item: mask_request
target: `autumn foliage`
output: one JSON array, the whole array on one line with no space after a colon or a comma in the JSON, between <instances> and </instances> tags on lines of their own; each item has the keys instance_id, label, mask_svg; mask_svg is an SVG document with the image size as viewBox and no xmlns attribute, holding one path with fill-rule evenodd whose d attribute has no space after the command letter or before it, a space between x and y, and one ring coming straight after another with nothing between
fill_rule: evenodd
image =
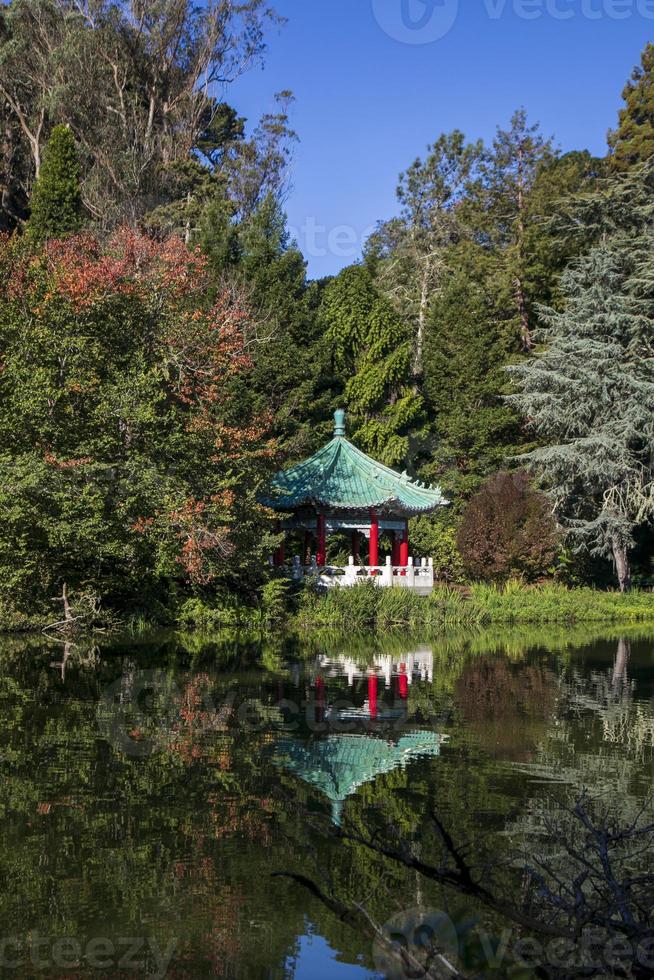
<instances>
[{"instance_id":1,"label":"autumn foliage","mask_svg":"<svg viewBox=\"0 0 654 980\"><path fill-rule=\"evenodd\" d=\"M36 248L17 239L0 241L0 327L3 355L0 370L0 565L14 548L13 599L20 593L52 597L64 582L121 603L151 592L165 600L172 587L203 586L241 575L244 555L253 563L265 543L266 516L256 502L259 486L272 462L275 447L266 437L267 419L247 412L233 397L233 383L251 370L252 315L236 290L209 294L207 266L203 256L174 237L162 243L125 227L105 242L85 233Z\"/></svg>"},{"instance_id":2,"label":"autumn foliage","mask_svg":"<svg viewBox=\"0 0 654 980\"><path fill-rule=\"evenodd\" d=\"M504 581L512 577L522 577L527 581L533 581L546 574L555 554L558 536L556 524L548 499L533 488L527 474L522 471L499 473L486 481L480 490L471 500L464 514L457 538L458 546L468 573L474 578L495 581Z\"/></svg>"}]
</instances>

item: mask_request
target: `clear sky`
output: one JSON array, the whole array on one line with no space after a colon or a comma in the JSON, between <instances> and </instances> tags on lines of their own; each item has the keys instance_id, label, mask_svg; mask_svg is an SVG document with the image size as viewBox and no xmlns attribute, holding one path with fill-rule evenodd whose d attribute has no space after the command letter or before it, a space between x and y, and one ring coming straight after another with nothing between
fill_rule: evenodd
<instances>
[{"instance_id":1,"label":"clear sky","mask_svg":"<svg viewBox=\"0 0 654 980\"><path fill-rule=\"evenodd\" d=\"M251 123L273 105L272 93L289 88L296 96L292 122L300 137L293 164L292 190L286 202L289 224L309 262L309 274L315 277L334 273L360 256L362 238L375 222L396 213L395 191L398 174L442 132L460 127L469 138L491 138L498 124L506 125L513 111L521 105L564 150L587 148L598 155L606 151L606 131L616 123L623 86L647 41L654 39L654 0L273 0L273 5L289 22L270 36L265 69L252 71L233 86L227 97Z\"/></svg>"}]
</instances>

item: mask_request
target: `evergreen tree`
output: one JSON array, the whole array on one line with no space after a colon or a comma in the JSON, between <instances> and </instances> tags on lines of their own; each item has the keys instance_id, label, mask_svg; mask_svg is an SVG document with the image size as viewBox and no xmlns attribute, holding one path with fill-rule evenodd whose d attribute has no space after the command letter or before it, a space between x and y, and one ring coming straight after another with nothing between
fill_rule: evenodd
<instances>
[{"instance_id":1,"label":"evergreen tree","mask_svg":"<svg viewBox=\"0 0 654 980\"><path fill-rule=\"evenodd\" d=\"M524 351L532 349L533 264L535 259L532 236L535 224L544 225L543 216L533 209L536 199L533 193L540 171L556 158L552 143L541 135L538 124L530 125L525 110L520 108L513 116L508 130L498 129L492 147L484 154L479 182L470 197L471 205L465 210L480 242L493 249L502 260L498 278L498 287L505 289Z\"/></svg>"},{"instance_id":2,"label":"evergreen tree","mask_svg":"<svg viewBox=\"0 0 654 980\"><path fill-rule=\"evenodd\" d=\"M82 202L80 190L80 170L73 133L68 126L61 125L54 128L45 148L39 177L35 184L31 200L31 213L29 223L29 235L35 241L39 242L52 238L61 238L80 229L82 222Z\"/></svg>"},{"instance_id":3,"label":"evergreen tree","mask_svg":"<svg viewBox=\"0 0 654 980\"><path fill-rule=\"evenodd\" d=\"M512 369L520 390L509 400L520 409L545 445L523 456L535 468L552 499L557 516L573 541L593 554L614 558L620 589L628 592L631 580L629 558L635 527L653 513L652 462L654 458L654 371L652 367L652 296L651 241L617 236L595 247L589 255L572 266L562 277L562 292L566 300L565 311L543 310L545 349L536 357Z\"/></svg>"},{"instance_id":4,"label":"evergreen tree","mask_svg":"<svg viewBox=\"0 0 654 980\"><path fill-rule=\"evenodd\" d=\"M451 513L459 511L484 478L499 469L520 442L520 427L516 412L501 399L507 390L506 365L519 349L513 322L498 303L497 285L493 277L494 265L493 257L477 246L468 245L457 251L459 269L452 274L432 306L426 335L424 391L435 444L432 457L424 472L429 479L438 481L453 503Z\"/></svg>"},{"instance_id":5,"label":"evergreen tree","mask_svg":"<svg viewBox=\"0 0 654 980\"><path fill-rule=\"evenodd\" d=\"M208 207L203 220L201 241L203 250L209 257L216 281L240 290L257 314L258 329L249 346L253 367L246 380L237 378L234 382L243 386L239 396L251 408L274 415L273 430L280 440L288 457L299 458L315 450L322 435L318 421L330 416L331 394L329 364L317 317L319 289L306 283L306 262L287 232L285 216L279 202L269 193L252 214L237 224L218 200Z\"/></svg>"},{"instance_id":6,"label":"evergreen tree","mask_svg":"<svg viewBox=\"0 0 654 980\"><path fill-rule=\"evenodd\" d=\"M362 448L391 467L408 461L410 448L410 435L420 423L423 409L422 398L411 385L412 345L411 331L394 309L389 300L377 290L370 269L363 266L350 266L326 286L320 309L336 372L341 376L345 404L354 426L353 437Z\"/></svg>"},{"instance_id":7,"label":"evergreen tree","mask_svg":"<svg viewBox=\"0 0 654 980\"><path fill-rule=\"evenodd\" d=\"M608 141L611 149L610 160L611 169L615 172L623 172L646 162L654 156L654 44L648 43L642 55L640 66L636 67L623 92L624 107L619 114L619 124L617 129L609 133Z\"/></svg>"}]
</instances>

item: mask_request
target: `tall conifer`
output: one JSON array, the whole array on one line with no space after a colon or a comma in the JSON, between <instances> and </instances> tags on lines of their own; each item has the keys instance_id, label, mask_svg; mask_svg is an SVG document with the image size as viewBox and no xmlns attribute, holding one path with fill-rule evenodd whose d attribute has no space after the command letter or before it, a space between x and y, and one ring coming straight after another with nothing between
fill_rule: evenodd
<instances>
[{"instance_id":1,"label":"tall conifer","mask_svg":"<svg viewBox=\"0 0 654 980\"><path fill-rule=\"evenodd\" d=\"M68 126L61 125L54 128L45 148L41 170L33 191L30 206L29 234L36 241L41 242L50 238L62 237L79 230L82 223L82 202L80 188L80 168L73 134Z\"/></svg>"},{"instance_id":2,"label":"tall conifer","mask_svg":"<svg viewBox=\"0 0 654 980\"><path fill-rule=\"evenodd\" d=\"M635 527L654 513L654 365L652 339L652 299L651 240L618 235L602 243L564 274L561 288L567 304L563 313L549 308L541 313L546 326L542 338L548 346L536 357L511 369L520 390L509 399L520 409L545 445L524 456L539 474L554 503L555 512L572 539L595 555L613 557L621 591L629 591L631 581L629 558Z\"/></svg>"},{"instance_id":3,"label":"tall conifer","mask_svg":"<svg viewBox=\"0 0 654 980\"><path fill-rule=\"evenodd\" d=\"M636 67L623 92L624 108L620 111L618 129L609 133L609 144L611 148L610 165L615 172L625 172L646 162L654 156L654 44L648 43L642 55L640 66Z\"/></svg>"}]
</instances>

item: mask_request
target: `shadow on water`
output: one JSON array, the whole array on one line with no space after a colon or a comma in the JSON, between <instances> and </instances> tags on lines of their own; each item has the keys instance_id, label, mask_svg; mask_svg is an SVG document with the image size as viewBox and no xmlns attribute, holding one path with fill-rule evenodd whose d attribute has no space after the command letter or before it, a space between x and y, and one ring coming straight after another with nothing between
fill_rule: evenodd
<instances>
[{"instance_id":1,"label":"shadow on water","mask_svg":"<svg viewBox=\"0 0 654 980\"><path fill-rule=\"evenodd\" d=\"M410 909L444 908L442 888L362 845L343 841L343 826L352 834L392 832L427 856L439 847L428 816L434 807L462 841L475 841L478 862L501 866L507 888L516 888L515 855L522 840L531 839L560 802L572 802L584 788L616 803L627 820L642 808L651 787L654 738L654 639L645 631L546 630L458 632L432 637L322 635L241 646L236 638L165 634L140 638L116 638L99 645L44 644L40 637L0 643L0 754L4 791L0 809L0 859L3 974L22 976L312 977L361 978L391 969L372 942L290 879L272 877L277 871L307 875L356 902L378 924ZM460 899L448 897L448 912L459 910Z\"/></svg>"}]
</instances>

